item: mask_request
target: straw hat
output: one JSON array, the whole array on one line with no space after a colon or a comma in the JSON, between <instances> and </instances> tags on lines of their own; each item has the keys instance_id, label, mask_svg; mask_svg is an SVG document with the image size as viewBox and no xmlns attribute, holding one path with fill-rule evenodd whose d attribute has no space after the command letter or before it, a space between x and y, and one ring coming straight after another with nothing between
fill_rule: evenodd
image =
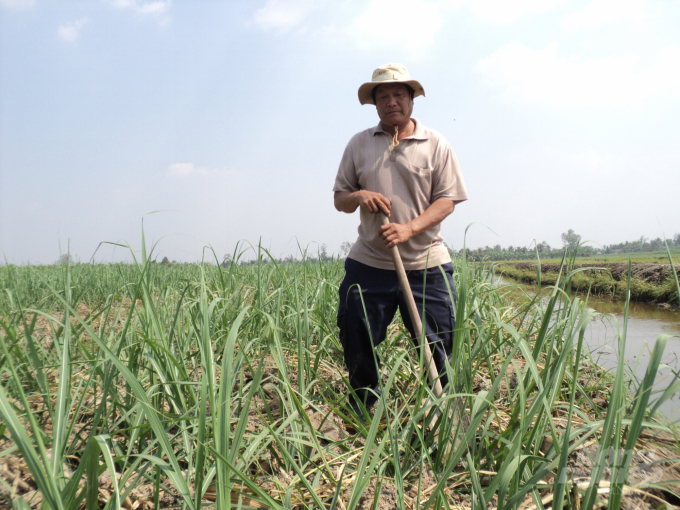
<instances>
[{"instance_id":1,"label":"straw hat","mask_svg":"<svg viewBox=\"0 0 680 510\"><path fill-rule=\"evenodd\" d=\"M406 68L400 64L386 64L376 69L373 73L371 81L361 85L358 91L359 100L362 105L367 104L375 104L372 97L372 90L379 85L391 83L402 83L410 86L415 90L414 97L425 96L425 91L421 84L416 80L411 79L410 75Z\"/></svg>"}]
</instances>

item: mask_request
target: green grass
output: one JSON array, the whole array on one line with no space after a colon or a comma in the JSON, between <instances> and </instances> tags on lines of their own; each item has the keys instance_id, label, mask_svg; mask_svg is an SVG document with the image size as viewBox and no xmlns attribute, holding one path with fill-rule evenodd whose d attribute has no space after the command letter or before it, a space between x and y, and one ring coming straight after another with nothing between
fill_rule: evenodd
<instances>
[{"instance_id":1,"label":"green grass","mask_svg":"<svg viewBox=\"0 0 680 510\"><path fill-rule=\"evenodd\" d=\"M219 267L198 265L167 267L149 262L143 243L141 259L133 265L0 268L0 374L1 458L21 463L30 474L29 492L0 480L3 495L16 508L25 508L40 498L44 509L98 508L102 493L100 474L110 473L108 508L117 508L128 498L161 507L170 498L182 508L356 508L368 490L379 503L381 492L393 494L396 508L453 508L457 505L514 509L529 499L540 509L546 492L573 507L580 489L580 508L591 510L604 498L610 508L619 509L622 495L630 486L627 457L607 457L608 452L640 449L643 427L666 428L652 423L654 411L680 387L676 378L654 385L667 335L657 338L646 377L635 385L624 379L624 362L609 381L582 353L584 331L594 313L581 298L571 296L571 281L578 273L565 266L547 303L535 299L520 307L510 306L484 266L454 260L459 297L449 393L435 399L419 372L419 351L412 347L399 319L380 348L382 396L369 423L360 422L345 406L348 385L335 323L338 287L343 275L342 262ZM578 450L593 441L601 446L585 485L567 476ZM639 490L673 490L672 486L646 482ZM606 468L615 470L612 485L600 483ZM621 350L625 342L625 327L618 338ZM355 433L349 433L343 423L352 422Z\"/></svg>"},{"instance_id":2,"label":"green grass","mask_svg":"<svg viewBox=\"0 0 680 510\"><path fill-rule=\"evenodd\" d=\"M627 263L629 259L634 263L648 263L669 264L669 258L667 252L663 251L656 251L658 252L604 254L587 257L576 257L575 264L591 264L599 262L612 263ZM562 259L556 258L542 258L540 263L560 263ZM671 255L675 261L680 257L680 251L676 250L671 251ZM517 260L517 262L526 262L526 260ZM511 260L506 262L512 262Z\"/></svg>"}]
</instances>

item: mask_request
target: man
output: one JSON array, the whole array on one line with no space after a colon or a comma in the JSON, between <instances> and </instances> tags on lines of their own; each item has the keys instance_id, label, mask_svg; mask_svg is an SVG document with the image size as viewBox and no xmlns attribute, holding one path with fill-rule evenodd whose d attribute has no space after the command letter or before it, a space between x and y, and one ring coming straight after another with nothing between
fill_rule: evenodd
<instances>
[{"instance_id":1,"label":"man","mask_svg":"<svg viewBox=\"0 0 680 510\"><path fill-rule=\"evenodd\" d=\"M334 204L338 211L351 213L360 208L359 236L348 255L345 265L346 274L339 291L338 325L350 382L356 396L350 394L350 404L359 415L362 411L359 401L369 410L379 396L377 368L374 359L374 347L384 340L387 328L398 308L413 340L417 342L388 248L398 245L419 312L425 299L423 327L441 378L442 386L446 384L445 365L451 354L455 322L452 296L455 300L450 256L439 234L441 222L452 213L456 204L468 198L457 160L450 146L442 136L411 117L414 97L426 96L422 85L411 78L406 68L398 64L388 64L375 70L371 81L361 85L358 92L360 104L375 104L380 121L377 126L358 133L348 143L340 164L334 187ZM390 224L382 225L380 214L388 215Z\"/></svg>"}]
</instances>

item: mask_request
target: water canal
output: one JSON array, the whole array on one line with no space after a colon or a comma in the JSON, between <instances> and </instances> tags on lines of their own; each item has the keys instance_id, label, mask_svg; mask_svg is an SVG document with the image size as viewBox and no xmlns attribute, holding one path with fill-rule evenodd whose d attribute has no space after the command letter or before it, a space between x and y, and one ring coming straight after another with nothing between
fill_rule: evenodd
<instances>
[{"instance_id":1,"label":"water canal","mask_svg":"<svg viewBox=\"0 0 680 510\"><path fill-rule=\"evenodd\" d=\"M630 302L629 309L625 352L623 358L628 367L628 375L640 379L644 376L651 351L657 338L663 334L676 335L668 339L662 361L667 366L662 369L657 377L657 388L666 388L672 379L672 370L680 371L680 310L666 309L644 303ZM618 347L618 335L623 329L624 301L590 296L588 300L588 306L600 314L589 324L584 340L595 362L604 368L611 371L615 370L619 362ZM680 391L661 406L661 412L671 421L680 423ZM521 284L503 277L499 283L504 286L509 285L519 285L533 296L538 290L536 286ZM580 295L583 300L586 295Z\"/></svg>"}]
</instances>

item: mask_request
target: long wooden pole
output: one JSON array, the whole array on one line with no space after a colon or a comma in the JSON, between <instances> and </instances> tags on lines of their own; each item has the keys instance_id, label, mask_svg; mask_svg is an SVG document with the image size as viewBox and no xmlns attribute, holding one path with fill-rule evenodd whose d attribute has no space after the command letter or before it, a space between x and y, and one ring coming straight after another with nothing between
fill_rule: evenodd
<instances>
[{"instance_id":1,"label":"long wooden pole","mask_svg":"<svg viewBox=\"0 0 680 510\"><path fill-rule=\"evenodd\" d=\"M425 365L427 369L429 381L434 383L433 388L436 397L440 397L442 393L442 389L437 368L433 359L430 347L427 340L422 333L422 323L410 286L399 251L398 245L394 245L390 250L400 284L401 289L406 299L407 306L416 337L424 352ZM390 223L388 217L379 212L384 226Z\"/></svg>"}]
</instances>

